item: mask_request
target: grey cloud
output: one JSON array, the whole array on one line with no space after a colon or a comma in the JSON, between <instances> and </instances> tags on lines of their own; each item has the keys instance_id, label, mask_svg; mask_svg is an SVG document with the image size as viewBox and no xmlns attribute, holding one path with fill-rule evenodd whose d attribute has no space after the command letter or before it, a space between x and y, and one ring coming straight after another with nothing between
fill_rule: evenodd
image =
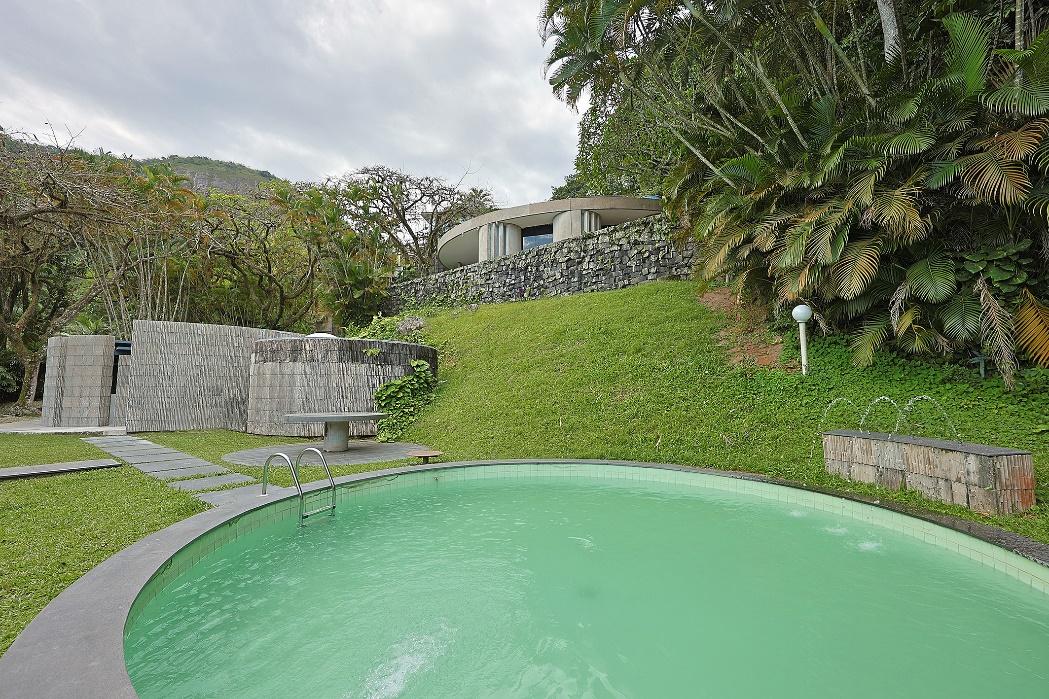
<instances>
[{"instance_id":1,"label":"grey cloud","mask_svg":"<svg viewBox=\"0 0 1049 699\"><path fill-rule=\"evenodd\" d=\"M468 182L491 187L502 204L545 198L571 169L577 116L555 100L540 73L544 51L535 28L539 0L512 2L468 0L380 2L342 1L147 2L6 0L0 30L0 122L5 128L39 131L45 119L83 133L79 144L145 157L170 153L207 155L268 169L287 178L316 180L341 171L379 162L416 172L455 177L470 169Z\"/></svg>"}]
</instances>

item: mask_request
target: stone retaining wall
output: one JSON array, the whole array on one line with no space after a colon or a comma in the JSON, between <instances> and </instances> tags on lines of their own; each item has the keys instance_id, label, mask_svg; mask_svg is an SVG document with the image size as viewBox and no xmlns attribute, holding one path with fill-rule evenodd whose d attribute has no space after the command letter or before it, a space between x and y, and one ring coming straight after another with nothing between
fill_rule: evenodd
<instances>
[{"instance_id":1,"label":"stone retaining wall","mask_svg":"<svg viewBox=\"0 0 1049 699\"><path fill-rule=\"evenodd\" d=\"M409 343L356 339L306 337L259 340L255 343L251 359L247 414L247 431L255 434L305 436L320 436L323 432L323 423L288 423L285 416L290 413L355 412L375 412L374 393L380 386L409 372L413 360L426 360L436 375L438 351L431 347ZM376 432L375 423L349 423L350 436L371 436Z\"/></svg>"},{"instance_id":2,"label":"stone retaining wall","mask_svg":"<svg viewBox=\"0 0 1049 699\"><path fill-rule=\"evenodd\" d=\"M50 427L96 427L110 424L110 402L115 340L112 336L102 335L55 336L48 340L46 355L46 369L43 396L41 424Z\"/></svg>"},{"instance_id":3,"label":"stone retaining wall","mask_svg":"<svg viewBox=\"0 0 1049 699\"><path fill-rule=\"evenodd\" d=\"M1031 453L1019 450L958 442L848 430L835 430L824 433L823 442L826 470L849 480L874 484L894 490L908 489L917 491L934 500L961 505L986 514L1007 514L1026 511L1035 505L1035 482Z\"/></svg>"},{"instance_id":4,"label":"stone retaining wall","mask_svg":"<svg viewBox=\"0 0 1049 699\"><path fill-rule=\"evenodd\" d=\"M621 288L656 279L678 279L691 277L694 253L689 245L680 250L669 238L669 226L660 218L652 218L612 227L496 259L466 266L395 285L392 290L387 312L396 312L406 307L433 304L499 302Z\"/></svg>"}]
</instances>

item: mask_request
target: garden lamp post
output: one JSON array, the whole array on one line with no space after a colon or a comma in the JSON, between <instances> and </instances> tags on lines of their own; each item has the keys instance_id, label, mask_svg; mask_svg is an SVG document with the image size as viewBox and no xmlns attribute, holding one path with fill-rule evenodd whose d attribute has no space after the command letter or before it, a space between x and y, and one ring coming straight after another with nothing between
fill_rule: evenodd
<instances>
[{"instance_id":1,"label":"garden lamp post","mask_svg":"<svg viewBox=\"0 0 1049 699\"><path fill-rule=\"evenodd\" d=\"M800 304L792 309L792 316L799 325L799 331L802 375L808 375L807 335L807 322L813 317L813 311L811 307L806 304Z\"/></svg>"}]
</instances>

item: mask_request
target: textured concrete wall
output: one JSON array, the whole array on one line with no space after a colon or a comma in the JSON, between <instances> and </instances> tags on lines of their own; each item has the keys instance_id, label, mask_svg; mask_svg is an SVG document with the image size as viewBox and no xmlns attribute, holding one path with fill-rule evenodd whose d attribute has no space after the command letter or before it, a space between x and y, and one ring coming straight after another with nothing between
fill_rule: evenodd
<instances>
[{"instance_id":1,"label":"textured concrete wall","mask_svg":"<svg viewBox=\"0 0 1049 699\"><path fill-rule=\"evenodd\" d=\"M367 412L375 410L373 394L381 385L410 371L410 361L417 359L427 361L437 373L437 351L430 347L407 343L335 338L263 339L255 343L251 363L247 431L256 434L318 436L324 431L321 423L287 423L285 417L289 413L312 412ZM350 423L351 436L375 435L375 423Z\"/></svg>"},{"instance_id":2,"label":"textured concrete wall","mask_svg":"<svg viewBox=\"0 0 1049 699\"><path fill-rule=\"evenodd\" d=\"M111 397L110 418L110 425L124 425L126 420L129 396L130 376L130 367L131 357L127 355L118 355L117 360L117 369L115 390Z\"/></svg>"},{"instance_id":3,"label":"textured concrete wall","mask_svg":"<svg viewBox=\"0 0 1049 699\"><path fill-rule=\"evenodd\" d=\"M1031 453L1018 450L958 442L846 430L835 430L823 434L824 457L827 471L850 480L875 484L894 490L906 489L915 490L934 500L961 505L986 514L1005 514L1026 511L1035 505L1035 482Z\"/></svg>"},{"instance_id":4,"label":"textured concrete wall","mask_svg":"<svg viewBox=\"0 0 1049 699\"><path fill-rule=\"evenodd\" d=\"M115 339L111 336L98 335L50 337L47 345L45 382L43 394L42 425L54 427L92 427L108 425Z\"/></svg>"},{"instance_id":5,"label":"textured concrete wall","mask_svg":"<svg viewBox=\"0 0 1049 699\"><path fill-rule=\"evenodd\" d=\"M294 333L230 326L136 320L133 324L131 369L129 387L130 396L126 424L128 432L223 428L241 431L246 429L251 357L254 344L259 339L281 337L298 337Z\"/></svg>"},{"instance_id":6,"label":"textured concrete wall","mask_svg":"<svg viewBox=\"0 0 1049 699\"><path fill-rule=\"evenodd\" d=\"M527 250L518 254L462 267L393 286L389 310L395 311L403 306L448 303L497 302L620 288L655 279L691 277L693 264L691 247L680 251L669 239L666 224L657 219L644 219Z\"/></svg>"}]
</instances>

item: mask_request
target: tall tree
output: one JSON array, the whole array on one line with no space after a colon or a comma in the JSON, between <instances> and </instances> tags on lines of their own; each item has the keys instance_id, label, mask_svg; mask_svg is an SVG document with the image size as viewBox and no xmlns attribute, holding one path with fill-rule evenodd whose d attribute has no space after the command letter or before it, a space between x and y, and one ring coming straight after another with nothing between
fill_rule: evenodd
<instances>
[{"instance_id":1,"label":"tall tree","mask_svg":"<svg viewBox=\"0 0 1049 699\"><path fill-rule=\"evenodd\" d=\"M495 209L491 192L477 187L464 188L461 180L454 183L432 176L415 176L381 165L363 168L328 184L328 188L339 201L356 228L378 229L388 245L398 252L404 262L422 273L430 273L437 270L436 250L439 237L460 222Z\"/></svg>"},{"instance_id":2,"label":"tall tree","mask_svg":"<svg viewBox=\"0 0 1049 699\"><path fill-rule=\"evenodd\" d=\"M142 207L141 198L132 185L135 175L128 162L76 151L69 142L44 145L21 142L0 130L0 333L24 370L16 409L25 409L32 398L38 368L46 348L46 340L63 328L125 274L129 266L121 263L102 268L91 265L108 250L123 250L130 242L130 231L134 226L146 231L151 213Z\"/></svg>"}]
</instances>

